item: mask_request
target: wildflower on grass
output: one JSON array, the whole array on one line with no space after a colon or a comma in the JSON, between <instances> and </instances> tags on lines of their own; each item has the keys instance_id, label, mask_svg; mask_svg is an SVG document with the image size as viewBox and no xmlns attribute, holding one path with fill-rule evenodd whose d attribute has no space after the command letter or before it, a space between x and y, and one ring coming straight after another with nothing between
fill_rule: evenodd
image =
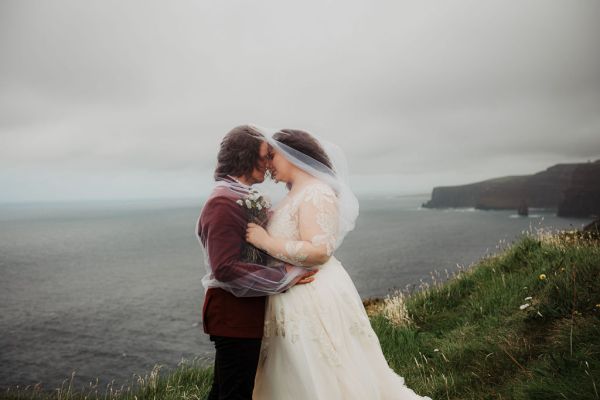
<instances>
[{"instance_id":1,"label":"wildflower on grass","mask_svg":"<svg viewBox=\"0 0 600 400\"><path fill-rule=\"evenodd\" d=\"M523 310L529 307L531 305L528 303L526 303L522 305L518 308L521 310Z\"/></svg>"},{"instance_id":2,"label":"wildflower on grass","mask_svg":"<svg viewBox=\"0 0 600 400\"><path fill-rule=\"evenodd\" d=\"M544 274L540 274L539 277L539 279L543 281L544 280L546 280L546 275Z\"/></svg>"},{"instance_id":3,"label":"wildflower on grass","mask_svg":"<svg viewBox=\"0 0 600 400\"><path fill-rule=\"evenodd\" d=\"M600 309L600 303L598 304L596 304L595 307L599 309Z\"/></svg>"},{"instance_id":4,"label":"wildflower on grass","mask_svg":"<svg viewBox=\"0 0 600 400\"><path fill-rule=\"evenodd\" d=\"M532 300L532 297L530 296L528 297L527 297L523 300L527 301Z\"/></svg>"}]
</instances>

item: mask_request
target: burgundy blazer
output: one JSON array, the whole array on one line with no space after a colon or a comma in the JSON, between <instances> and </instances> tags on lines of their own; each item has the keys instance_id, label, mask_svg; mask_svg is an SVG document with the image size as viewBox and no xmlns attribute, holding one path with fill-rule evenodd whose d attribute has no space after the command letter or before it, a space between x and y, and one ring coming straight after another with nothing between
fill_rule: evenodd
<instances>
[{"instance_id":1,"label":"burgundy blazer","mask_svg":"<svg viewBox=\"0 0 600 400\"><path fill-rule=\"evenodd\" d=\"M255 265L241 261L248 219L244 208L235 202L241 197L224 188L217 187L206 202L201 212L198 228L198 234L210 257L209 261L216 280L226 282L237 278L257 269ZM263 332L265 309L265 297L238 297L220 288L209 288L206 292L202 313L204 332L211 335L241 338L262 338ZM272 270L264 272L277 279L273 274L283 274Z\"/></svg>"}]
</instances>

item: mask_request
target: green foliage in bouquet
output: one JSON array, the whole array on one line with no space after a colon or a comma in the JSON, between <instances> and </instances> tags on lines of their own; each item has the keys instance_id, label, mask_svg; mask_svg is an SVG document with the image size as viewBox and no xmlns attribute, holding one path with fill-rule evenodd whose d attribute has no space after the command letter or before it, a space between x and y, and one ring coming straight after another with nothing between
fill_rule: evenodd
<instances>
[{"instance_id":1,"label":"green foliage in bouquet","mask_svg":"<svg viewBox=\"0 0 600 400\"><path fill-rule=\"evenodd\" d=\"M262 195L255 189L251 189L248 195L241 199L237 200L237 204L244 208L248 217L248 221L258 224L264 228L268 222L269 212L271 205L270 201ZM246 243L243 250L242 257L243 260L250 263L257 263L261 261L263 252L249 243Z\"/></svg>"}]
</instances>

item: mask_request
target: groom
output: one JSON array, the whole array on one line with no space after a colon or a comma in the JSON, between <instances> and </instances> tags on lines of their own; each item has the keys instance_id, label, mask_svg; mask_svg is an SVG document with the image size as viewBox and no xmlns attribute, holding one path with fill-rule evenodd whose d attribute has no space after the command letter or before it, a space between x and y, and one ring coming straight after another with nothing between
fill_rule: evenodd
<instances>
[{"instance_id":1,"label":"groom","mask_svg":"<svg viewBox=\"0 0 600 400\"><path fill-rule=\"evenodd\" d=\"M206 291L203 309L203 329L214 343L216 351L214 369L214 379L208 400L240 399L251 400L263 333L263 329L266 297L237 297L222 288L212 287ZM202 209L198 226L198 234L208 256L212 272L216 280L229 281L240 278L249 273L264 274L268 281L276 283L284 278L285 268L260 269L258 273L255 264L245 262L242 258L242 249L245 244L245 236L248 219L243 208L235 203L240 197L230 193L224 193L216 187ZM217 158L217 165L214 175L214 179L240 183L247 186L263 182L269 161L269 148L262 135L250 126L244 125L232 129L222 140ZM313 280L313 272L308 272L289 285L307 283Z\"/></svg>"}]
</instances>

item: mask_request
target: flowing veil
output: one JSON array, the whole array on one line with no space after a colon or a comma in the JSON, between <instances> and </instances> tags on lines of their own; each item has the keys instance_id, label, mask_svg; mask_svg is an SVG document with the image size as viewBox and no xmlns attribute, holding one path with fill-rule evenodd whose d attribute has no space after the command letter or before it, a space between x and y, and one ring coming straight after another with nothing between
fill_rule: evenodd
<instances>
[{"instance_id":1,"label":"flowing veil","mask_svg":"<svg viewBox=\"0 0 600 400\"><path fill-rule=\"evenodd\" d=\"M278 151L289 161L297 167L323 182L332 188L336 194L338 202L338 229L335 248L340 246L348 232L353 231L359 212L359 203L350 186L348 164L345 154L339 146L310 134L319 144L325 152L332 164L331 169L319 161L273 138L276 133L284 131L250 125L264 136L268 144Z\"/></svg>"}]
</instances>

